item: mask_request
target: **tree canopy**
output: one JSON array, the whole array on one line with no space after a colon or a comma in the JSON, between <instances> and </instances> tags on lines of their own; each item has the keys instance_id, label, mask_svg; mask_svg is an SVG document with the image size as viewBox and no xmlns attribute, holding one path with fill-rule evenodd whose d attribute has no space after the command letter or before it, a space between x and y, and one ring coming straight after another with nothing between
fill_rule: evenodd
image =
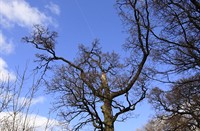
<instances>
[{"instance_id":1,"label":"tree canopy","mask_svg":"<svg viewBox=\"0 0 200 131\"><path fill-rule=\"evenodd\" d=\"M199 86L200 80L199 76L200 66L200 5L199 1L193 0L181 0L177 1L169 0L145 0L141 1L137 0L116 0L116 7L129 35L123 46L130 55L128 58L120 58L120 54L113 52L103 52L98 40L94 40L90 48L83 45L79 45L78 56L73 61L58 55L55 49L56 45L57 32L51 31L47 28L39 26L35 26L33 33L29 36L23 38L24 41L33 45L34 47L42 52L41 54L36 54L38 65L38 69L42 70L46 85L49 91L53 93L59 93L55 107L60 110L60 115L68 122L79 119L78 123L74 125L74 130L80 130L84 125L92 124L95 130L113 131L115 121L123 121L127 119L132 111L135 110L136 105L144 99L147 93L147 82L157 80L162 82L170 84L170 90L164 91L158 87L154 88L150 91L149 98L150 102L159 113L157 116L169 124L169 130L195 129L199 128ZM155 77L155 75L161 75L171 77L171 73L175 76L181 73L186 73L187 75L175 81L162 80L162 78ZM48 71L53 71L53 76L51 80L45 79L44 74ZM61 61L61 64L54 66L57 61ZM159 68L164 66L169 68ZM179 120L179 124L175 123ZM154 122L161 119L156 119Z\"/></svg>"}]
</instances>

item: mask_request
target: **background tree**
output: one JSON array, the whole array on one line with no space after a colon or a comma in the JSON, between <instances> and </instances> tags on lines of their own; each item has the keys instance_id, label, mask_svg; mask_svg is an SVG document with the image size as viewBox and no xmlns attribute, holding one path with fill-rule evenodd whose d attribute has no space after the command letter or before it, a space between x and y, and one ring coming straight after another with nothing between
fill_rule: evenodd
<instances>
[{"instance_id":1,"label":"background tree","mask_svg":"<svg viewBox=\"0 0 200 131\"><path fill-rule=\"evenodd\" d=\"M18 77L17 77L15 82L7 81L2 81L0 86L1 92L0 99L1 103L0 104L1 108L0 113L0 130L10 131L25 130L33 130L33 125L29 125L28 122L29 120L26 119L28 115L32 99L33 99L34 95L36 92L37 84L36 87L33 83L33 85L25 96L26 97L22 97L22 94L25 77L26 71L23 71L25 72L21 75L18 74Z\"/></svg>"},{"instance_id":2,"label":"background tree","mask_svg":"<svg viewBox=\"0 0 200 131\"><path fill-rule=\"evenodd\" d=\"M0 83L0 112L1 112L7 108L9 103L11 100L9 96L9 95L11 88L10 86L6 84L8 82L2 81Z\"/></svg>"},{"instance_id":3,"label":"background tree","mask_svg":"<svg viewBox=\"0 0 200 131\"><path fill-rule=\"evenodd\" d=\"M154 12L156 20L159 20L158 28L160 28L160 32L156 34L156 31L151 31L158 43L159 44L155 51L157 52L156 59L157 60L168 65L173 68L169 68L162 73L173 73L176 75L180 73L185 73L185 76L171 85L172 86L170 90L164 91L158 88L154 88L150 93L150 101L158 112L157 117L163 121L169 127L164 130L195 130L199 129L199 100L196 99L199 97L200 78L199 80L200 58L200 27L199 29L200 21L200 2L195 0L187 0L189 1L182 0L178 1L168 0L162 0L158 1L152 1L151 6Z\"/></svg>"},{"instance_id":4,"label":"background tree","mask_svg":"<svg viewBox=\"0 0 200 131\"><path fill-rule=\"evenodd\" d=\"M75 119L80 121L74 125L74 130L78 130L87 124L92 123L95 130L113 131L115 121L123 121L130 116L131 111L135 110L136 105L144 99L146 94L146 84L147 78L143 74L147 73L145 68L145 64L149 55L151 42L149 40L150 24L148 19L149 15L147 3L143 5L138 1L131 1L131 6L119 1L120 8L121 8L120 12L125 23L126 19L122 13L127 10L133 9L132 22L128 27L130 35L126 42L125 47L131 50L131 56L125 60L122 60L116 52L108 53L103 53L97 40L94 41L91 48L80 45L79 48L79 56L73 61L69 60L57 55L55 48L57 33L55 32L51 32L47 29L37 26L36 26L35 30L31 36L22 38L24 41L33 45L39 50L45 52L42 54L36 54L39 64L38 68L43 69L44 73L49 69L54 71L54 77L50 80L46 79L46 84L50 92L58 93L57 104L56 108L61 110L60 115L69 122ZM60 60L64 64L56 66L55 71L52 67L51 62ZM145 11L141 14L138 10Z\"/></svg>"},{"instance_id":5,"label":"background tree","mask_svg":"<svg viewBox=\"0 0 200 131\"><path fill-rule=\"evenodd\" d=\"M156 0L151 3L152 10L154 13L154 17L157 21L157 29L161 31L153 30L152 29L152 33L158 42L157 55L158 60L162 62L172 66L172 68L167 71L178 73L183 72L193 71L191 72L199 72L200 68L200 12L200 2L196 0L181 0L177 1L171 0Z\"/></svg>"},{"instance_id":6,"label":"background tree","mask_svg":"<svg viewBox=\"0 0 200 131\"><path fill-rule=\"evenodd\" d=\"M200 78L199 74L193 77L177 81L176 83L172 85L170 90L164 91L158 88L154 88L150 93L151 94L149 100L150 102L153 106L156 111L156 116L147 123L143 128L137 130L140 131L150 131L154 130L159 131L190 131L196 131L200 130L200 112L200 99L199 101L200 93Z\"/></svg>"},{"instance_id":7,"label":"background tree","mask_svg":"<svg viewBox=\"0 0 200 131\"><path fill-rule=\"evenodd\" d=\"M149 35L151 39L155 43L153 47L151 47L151 55L154 61L155 59L156 70L152 69L152 71L158 76L162 76L157 78L149 76L150 78L155 79L161 82L164 86L159 88L154 88L149 94L150 96L150 100L156 110L160 112L157 116L160 118L162 115L162 121L166 126L161 126L163 130L193 130L199 128L199 114L196 112L199 112L199 102L197 99L199 96L199 87L200 79L199 81L200 57L200 27L199 29L200 21L200 2L195 0L181 0L177 1L171 0L154 0L150 1L144 1L141 5L143 6L147 4L148 8L143 8L144 10L147 9L147 11L137 10L138 14L145 14L142 12L150 12L148 17L149 21L145 19L142 19L146 22L150 22L150 28L147 26L142 26L151 30ZM133 16L134 8L129 8L123 15L127 20L129 25L131 25ZM122 6L123 5L132 6L132 0L128 0L123 2ZM179 76L180 80L176 81L172 80L172 76ZM164 83L171 83L172 88L169 90L166 89L167 85ZM153 120L148 124L155 124L155 122L160 120ZM166 75L168 79L163 80L163 75ZM185 73L184 77L179 74ZM155 125L150 127L151 128L151 129L155 128ZM165 91L161 90L160 88L165 88Z\"/></svg>"},{"instance_id":8,"label":"background tree","mask_svg":"<svg viewBox=\"0 0 200 131\"><path fill-rule=\"evenodd\" d=\"M135 130L137 131L167 131L168 127L171 127L167 124L169 123L165 123L164 120L156 119L157 118L149 120L147 124L146 124L141 128Z\"/></svg>"},{"instance_id":9,"label":"background tree","mask_svg":"<svg viewBox=\"0 0 200 131\"><path fill-rule=\"evenodd\" d=\"M170 90L168 91L164 91L158 88L154 88L150 93L150 101L156 110L157 112L157 118L163 120L164 123L168 123L165 125L169 125L167 130L195 130L200 129L200 99L199 101L200 93L200 76L199 74L192 77L186 79L182 79L173 84Z\"/></svg>"},{"instance_id":10,"label":"background tree","mask_svg":"<svg viewBox=\"0 0 200 131\"><path fill-rule=\"evenodd\" d=\"M5 131L36 131L41 130L41 129L46 131L55 130L61 130L61 126L67 128L67 126L58 123L47 117L47 121L43 123L44 125L39 126L36 124L38 119L36 118L38 118L37 114L30 114L34 111L30 108L34 103L35 98L36 100L36 94L40 85L40 80L36 79L35 75L36 74L27 76L27 70L26 68L22 75L18 72L17 71L17 76L15 81L1 81L0 84L1 84L0 89L0 130ZM27 86L26 81L30 80L27 78L32 78L33 76L33 79L30 83L32 82L32 84L28 84Z\"/></svg>"},{"instance_id":11,"label":"background tree","mask_svg":"<svg viewBox=\"0 0 200 131\"><path fill-rule=\"evenodd\" d=\"M200 22L200 2L195 0L181 0L177 1L171 0L151 0L149 1L145 0L139 3L140 9L134 9L134 3L138 4L138 1L130 0L117 0L117 4L119 7L120 15L122 16L125 23L129 28L129 32L131 33L133 37L129 37L128 41L131 41L134 36L136 36L134 28L136 24L134 18L134 11L142 18L140 18L143 22L139 23L142 31L149 30L151 31L146 33L148 33L150 42L155 44L150 44L149 46L151 50L151 55L155 63L155 71L152 67L152 72L159 74L171 74L176 75L182 73L186 73L190 72L191 75L193 75L199 71L200 67L200 27L199 29ZM127 44L126 48L131 49L133 45L131 44ZM164 68L165 65L169 68ZM126 6L128 8L122 8Z\"/></svg>"}]
</instances>

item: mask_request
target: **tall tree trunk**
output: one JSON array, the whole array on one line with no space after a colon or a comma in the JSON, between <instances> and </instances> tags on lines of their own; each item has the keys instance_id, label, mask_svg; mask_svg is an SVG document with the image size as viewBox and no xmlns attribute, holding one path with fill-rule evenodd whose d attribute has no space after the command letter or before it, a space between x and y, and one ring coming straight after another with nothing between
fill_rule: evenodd
<instances>
[{"instance_id":1,"label":"tall tree trunk","mask_svg":"<svg viewBox=\"0 0 200 131\"><path fill-rule=\"evenodd\" d=\"M114 131L114 127L113 116L112 112L111 101L106 98L105 97L104 105L102 107L102 111L104 116L105 130L106 131Z\"/></svg>"},{"instance_id":2,"label":"tall tree trunk","mask_svg":"<svg viewBox=\"0 0 200 131\"><path fill-rule=\"evenodd\" d=\"M102 83L102 85L104 90L103 94L104 98L103 97L104 101L104 105L100 108L102 108L102 110L104 117L105 129L103 130L108 131L114 131L114 123L113 119L112 106L112 100L110 95L110 91L107 80L106 75L103 71L102 75L102 79L101 77Z\"/></svg>"}]
</instances>

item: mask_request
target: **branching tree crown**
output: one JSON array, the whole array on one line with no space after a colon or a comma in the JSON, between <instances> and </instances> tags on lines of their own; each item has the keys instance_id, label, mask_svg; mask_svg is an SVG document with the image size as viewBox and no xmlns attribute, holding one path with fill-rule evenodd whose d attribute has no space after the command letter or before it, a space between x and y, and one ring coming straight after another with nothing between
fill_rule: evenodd
<instances>
[{"instance_id":1,"label":"branching tree crown","mask_svg":"<svg viewBox=\"0 0 200 131\"><path fill-rule=\"evenodd\" d=\"M186 129L191 130L195 130L200 129L200 99L199 101L200 93L200 78L199 74L198 74L193 77L177 81L172 87L170 91L166 91L166 92L158 88L154 88L151 92L150 98L150 102L152 103L158 114L157 113L158 119L162 119L164 123L168 123L168 130L173 130L175 129L180 130L184 130Z\"/></svg>"},{"instance_id":2,"label":"branching tree crown","mask_svg":"<svg viewBox=\"0 0 200 131\"><path fill-rule=\"evenodd\" d=\"M190 71L195 72L200 70L200 14L200 2L197 0L182 0L178 1L170 0L156 0L151 3L152 10L155 15L154 15L158 22L157 29L161 30L158 34L157 31L151 31L154 36L158 42L157 48L158 48L157 52L158 54L156 55L159 61L173 66L173 68L168 70L175 73L187 72Z\"/></svg>"},{"instance_id":3,"label":"branching tree crown","mask_svg":"<svg viewBox=\"0 0 200 131\"><path fill-rule=\"evenodd\" d=\"M40 54L36 54L39 64L38 68L43 69L44 73L49 69L50 65L53 61L63 61L62 65L56 67L53 79L46 82L50 92L60 93L59 95L57 107L61 112L61 116L69 122L73 121L74 119L79 118L79 122L75 124L73 129L77 130L90 123L92 123L95 130L114 131L114 123L118 120L124 121L126 119L130 116L129 112L135 110L136 105L144 99L147 91L145 74L145 64L150 53L150 47L149 36L150 30L149 15L147 3L143 6L146 9L143 15L138 12L142 4L138 0L134 1L124 1L131 4L128 6L134 10L132 20L133 22L130 30L134 29L135 32L130 32L131 34L129 39L126 45L131 47L131 56L125 60L122 60L118 54L114 52L110 53L103 53L97 39L93 42L91 47L86 47L83 45L79 45L79 56L73 61L69 60L57 55L55 48L57 34L56 32L52 32L40 26L36 26L32 36L23 38L24 41L33 45L37 49L45 53ZM117 1L121 3L119 7L126 9L127 5L123 3L123 1Z\"/></svg>"}]
</instances>

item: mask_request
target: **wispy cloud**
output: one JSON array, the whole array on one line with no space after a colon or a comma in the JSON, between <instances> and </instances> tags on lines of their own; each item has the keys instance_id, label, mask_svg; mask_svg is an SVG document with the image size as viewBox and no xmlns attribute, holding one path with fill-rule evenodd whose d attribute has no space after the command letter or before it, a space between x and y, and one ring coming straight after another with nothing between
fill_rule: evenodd
<instances>
[{"instance_id":1,"label":"wispy cloud","mask_svg":"<svg viewBox=\"0 0 200 131\"><path fill-rule=\"evenodd\" d=\"M43 96L38 96L40 97L36 97L31 99L24 97L20 97L19 100L19 104L22 105L29 104L30 102L31 106L39 104L41 104L45 101L45 97Z\"/></svg>"},{"instance_id":2,"label":"wispy cloud","mask_svg":"<svg viewBox=\"0 0 200 131\"><path fill-rule=\"evenodd\" d=\"M13 52L14 48L14 46L11 41L7 41L6 37L2 34L1 29L0 32L0 54L9 54Z\"/></svg>"},{"instance_id":3,"label":"wispy cloud","mask_svg":"<svg viewBox=\"0 0 200 131\"><path fill-rule=\"evenodd\" d=\"M16 24L22 27L31 27L36 24L51 23L51 19L53 18L47 16L42 12L37 9L38 8L32 7L25 1L23 0L1 0L0 7L0 17L1 19L0 24L5 27L6 26L10 25L14 25Z\"/></svg>"},{"instance_id":4,"label":"wispy cloud","mask_svg":"<svg viewBox=\"0 0 200 131\"><path fill-rule=\"evenodd\" d=\"M38 104L41 103L41 104L45 101L45 97L44 96L40 96L35 98L32 100L32 105Z\"/></svg>"},{"instance_id":5,"label":"wispy cloud","mask_svg":"<svg viewBox=\"0 0 200 131\"><path fill-rule=\"evenodd\" d=\"M7 67L8 67L6 62L0 57L0 82L5 81L11 80L10 81L17 79L16 78L15 74L7 69Z\"/></svg>"},{"instance_id":6,"label":"wispy cloud","mask_svg":"<svg viewBox=\"0 0 200 131\"><path fill-rule=\"evenodd\" d=\"M48 9L51 11L51 12L57 15L61 14L60 13L60 9L58 5L53 3L54 2L50 2L49 4L44 7Z\"/></svg>"}]
</instances>

